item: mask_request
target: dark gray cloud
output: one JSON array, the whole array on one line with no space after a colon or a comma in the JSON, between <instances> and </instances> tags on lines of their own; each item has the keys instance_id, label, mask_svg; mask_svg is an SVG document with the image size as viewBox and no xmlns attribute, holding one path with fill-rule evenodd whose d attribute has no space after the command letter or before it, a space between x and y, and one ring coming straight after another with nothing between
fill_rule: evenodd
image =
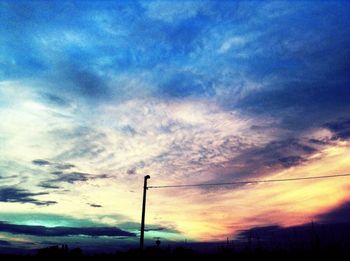
<instances>
[{"instance_id":1,"label":"dark gray cloud","mask_svg":"<svg viewBox=\"0 0 350 261\"><path fill-rule=\"evenodd\" d=\"M159 225L149 224L145 227L145 231L149 232L153 231L173 233L180 233L178 230L171 226L165 226ZM123 229L130 230L135 230L139 231L140 229L140 224L135 222L125 222L118 225Z\"/></svg>"},{"instance_id":2,"label":"dark gray cloud","mask_svg":"<svg viewBox=\"0 0 350 261\"><path fill-rule=\"evenodd\" d=\"M254 148L243 151L236 157L229 161L230 167L226 167L232 175L228 175L227 170L223 176L223 178L226 182L229 176L236 179L263 176L267 173L271 173L272 170L284 169L301 164L307 161L307 157L318 150L316 146L295 138L285 139L270 142L262 147ZM220 169L217 170L218 174L220 174ZM219 177L216 177L217 182Z\"/></svg>"},{"instance_id":3,"label":"dark gray cloud","mask_svg":"<svg viewBox=\"0 0 350 261\"><path fill-rule=\"evenodd\" d=\"M44 181L42 184L41 182L38 186L43 188L50 189L58 189L61 187L54 185L45 183Z\"/></svg>"},{"instance_id":4,"label":"dark gray cloud","mask_svg":"<svg viewBox=\"0 0 350 261\"><path fill-rule=\"evenodd\" d=\"M153 231L158 232L156 231L160 232L158 231L166 232L170 232L174 233L179 231L176 230L171 228L163 227L159 227L153 226L155 227L149 227L145 228L145 232L151 232Z\"/></svg>"},{"instance_id":5,"label":"dark gray cloud","mask_svg":"<svg viewBox=\"0 0 350 261\"><path fill-rule=\"evenodd\" d=\"M57 163L51 162L47 160L41 159L36 159L32 161L33 164L39 166L43 166L52 165L58 170L57 172L61 170L67 170L76 167L74 164L66 163Z\"/></svg>"},{"instance_id":6,"label":"dark gray cloud","mask_svg":"<svg viewBox=\"0 0 350 261\"><path fill-rule=\"evenodd\" d=\"M158 232L173 233L177 233L180 234L180 232L176 229L172 227L159 226L155 225L148 225L145 229L146 232L153 232L151 231Z\"/></svg>"},{"instance_id":7,"label":"dark gray cloud","mask_svg":"<svg viewBox=\"0 0 350 261\"><path fill-rule=\"evenodd\" d=\"M57 179L54 179L47 182L49 182L53 183L62 182L67 182L72 184L79 181L87 181L89 176L89 174L88 173L76 172L71 172L73 173L64 174L60 175Z\"/></svg>"},{"instance_id":8,"label":"dark gray cloud","mask_svg":"<svg viewBox=\"0 0 350 261\"><path fill-rule=\"evenodd\" d=\"M280 126L284 128L288 128L292 130L302 130L314 127L320 126L336 117L345 116L350 109L349 87L350 79L345 83L339 86L332 84L324 86L326 84L323 78L313 84L301 82L296 82L292 84L288 84L283 88L277 88L272 86L263 90L252 92L238 103L238 107L245 111L249 111L258 114L272 115L282 119ZM321 89L316 86L322 86Z\"/></svg>"},{"instance_id":9,"label":"dark gray cloud","mask_svg":"<svg viewBox=\"0 0 350 261\"><path fill-rule=\"evenodd\" d=\"M15 187L0 187L0 202L4 202L25 203L29 203L34 204L40 206L49 205L57 203L56 201L41 201L34 198L32 197L37 196L50 194L46 192L33 193L28 191L24 189L20 189Z\"/></svg>"},{"instance_id":10,"label":"dark gray cloud","mask_svg":"<svg viewBox=\"0 0 350 261\"><path fill-rule=\"evenodd\" d=\"M253 160L263 165L272 166L279 165L283 167L289 167L294 165L298 165L302 160L303 162L303 157L308 155L317 151L317 149L307 144L302 143L302 141L295 139L288 139L284 140L274 141L261 148L255 150L250 153L249 161Z\"/></svg>"},{"instance_id":11,"label":"dark gray cloud","mask_svg":"<svg viewBox=\"0 0 350 261\"><path fill-rule=\"evenodd\" d=\"M308 142L312 144L319 145L324 145L328 144L328 142L324 140L322 140L311 138L313 139L309 139Z\"/></svg>"},{"instance_id":12,"label":"dark gray cloud","mask_svg":"<svg viewBox=\"0 0 350 261\"><path fill-rule=\"evenodd\" d=\"M239 180L249 180L262 179L278 171L305 164L312 160L309 156L320 150L327 143L323 144L311 142L306 138L286 138L272 141L262 146L243 149L239 154L223 164L214 166L211 169L212 173L215 173L215 178L207 181L207 183L218 183L235 182ZM242 184L219 186L205 186L201 188L207 191L230 190L240 188Z\"/></svg>"},{"instance_id":13,"label":"dark gray cloud","mask_svg":"<svg viewBox=\"0 0 350 261\"><path fill-rule=\"evenodd\" d=\"M64 173L63 171L54 171L52 172L51 173L51 174L58 175L60 175Z\"/></svg>"},{"instance_id":14,"label":"dark gray cloud","mask_svg":"<svg viewBox=\"0 0 350 261\"><path fill-rule=\"evenodd\" d=\"M99 204L95 204L92 203L88 205L95 208L99 208L103 207L103 206Z\"/></svg>"},{"instance_id":15,"label":"dark gray cloud","mask_svg":"<svg viewBox=\"0 0 350 261\"><path fill-rule=\"evenodd\" d=\"M72 164L66 163L68 164L59 164L55 167L60 170L65 170L70 169L76 167L74 166L76 165Z\"/></svg>"},{"instance_id":16,"label":"dark gray cloud","mask_svg":"<svg viewBox=\"0 0 350 261\"><path fill-rule=\"evenodd\" d=\"M337 121L334 121L324 124L324 127L328 128L329 130L333 132L333 139L349 139L350 137L350 119L341 119Z\"/></svg>"},{"instance_id":17,"label":"dark gray cloud","mask_svg":"<svg viewBox=\"0 0 350 261\"><path fill-rule=\"evenodd\" d=\"M9 242L4 240L0 240L0 246L10 246L13 245Z\"/></svg>"},{"instance_id":18,"label":"dark gray cloud","mask_svg":"<svg viewBox=\"0 0 350 261\"><path fill-rule=\"evenodd\" d=\"M346 202L337 207L327 213L324 213L318 216L318 218L319 222L328 223L343 223L350 222L350 202Z\"/></svg>"},{"instance_id":19,"label":"dark gray cloud","mask_svg":"<svg viewBox=\"0 0 350 261\"><path fill-rule=\"evenodd\" d=\"M37 160L33 160L32 163L35 165L42 166L51 165L51 162L50 162L46 160L40 159L35 159Z\"/></svg>"},{"instance_id":20,"label":"dark gray cloud","mask_svg":"<svg viewBox=\"0 0 350 261\"><path fill-rule=\"evenodd\" d=\"M55 237L66 236L82 235L89 236L99 236L122 237L134 237L135 234L120 229L115 227L53 227L35 226L23 225L11 224L1 221L0 222L0 231L15 234L20 234L36 236L47 236L45 237L51 236Z\"/></svg>"},{"instance_id":21,"label":"dark gray cloud","mask_svg":"<svg viewBox=\"0 0 350 261\"><path fill-rule=\"evenodd\" d=\"M60 183L64 182L72 184L76 182L85 182L89 180L104 179L108 178L110 177L106 174L101 174L95 175L87 173L80 172L76 172L64 173L59 172L55 174L58 176L58 177L54 179L48 180L42 184L49 185L49 186L56 183Z\"/></svg>"}]
</instances>

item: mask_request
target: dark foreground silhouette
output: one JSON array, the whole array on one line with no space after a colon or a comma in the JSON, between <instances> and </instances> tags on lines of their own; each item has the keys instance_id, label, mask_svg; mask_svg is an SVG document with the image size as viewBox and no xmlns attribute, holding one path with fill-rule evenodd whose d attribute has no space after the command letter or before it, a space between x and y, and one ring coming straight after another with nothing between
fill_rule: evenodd
<instances>
[{"instance_id":1,"label":"dark foreground silhouette","mask_svg":"<svg viewBox=\"0 0 350 261\"><path fill-rule=\"evenodd\" d=\"M260 259L267 260L295 260L308 258L312 260L316 259L337 260L349 260L350 256L350 251L339 248L327 249L315 252L299 250L295 251L266 251L262 250L247 252L242 252L238 253L227 249L223 249L219 252L210 254L203 254L196 252L189 248L182 247L178 247L171 251L165 250L146 249L143 253L137 250L132 250L125 252L119 252L112 254L105 254L85 255L79 250L74 250L67 253L63 253L55 250L42 252L36 255L0 255L1 260L23 259L28 260L70 259L103 260L138 260L138 258L146 258L146 260L178 260L182 259L215 260L256 260Z\"/></svg>"},{"instance_id":2,"label":"dark foreground silhouette","mask_svg":"<svg viewBox=\"0 0 350 261\"><path fill-rule=\"evenodd\" d=\"M43 248L26 255L15 254L20 252L11 252L11 254L1 254L0 248L0 260L6 260L11 258L35 260L66 259L109 260L133 260L138 258L142 258L148 260L176 260L190 258L190 259L213 260L217 259L222 260L260 260L265 258L269 260L295 260L307 258L311 260L318 259L320 260L326 258L330 260L350 260L350 223L321 225L312 224L285 228L281 228L277 226L270 226L255 228L243 231L237 240L211 243L173 243L172 245L162 244L160 240L156 240L150 248L148 243L143 252L138 249L130 249L123 252L107 253L109 254L98 253L94 254L86 253L79 248L70 248L66 245L59 245ZM103 248L97 251L103 252Z\"/></svg>"},{"instance_id":3,"label":"dark foreground silhouette","mask_svg":"<svg viewBox=\"0 0 350 261\"><path fill-rule=\"evenodd\" d=\"M37 260L48 260L52 259L59 260L68 259L105 260L137 260L141 258L148 260L179 260L183 259L214 260L266 260L295 260L307 258L311 260L329 258L329 260L349 260L350 256L350 248L340 245L330 245L322 247L316 246L307 249L303 248L278 249L268 250L258 245L251 245L247 244L239 251L235 250L234 246L228 244L225 246L218 247L215 252L205 254L194 250L190 247L182 246L178 246L174 248L165 248L163 249L158 246L146 248L143 252L138 249L131 249L127 251L107 254L102 254L84 255L83 251L79 248L68 249L68 245L56 246L40 249L33 255L0 255L0 260L16 259Z\"/></svg>"}]
</instances>

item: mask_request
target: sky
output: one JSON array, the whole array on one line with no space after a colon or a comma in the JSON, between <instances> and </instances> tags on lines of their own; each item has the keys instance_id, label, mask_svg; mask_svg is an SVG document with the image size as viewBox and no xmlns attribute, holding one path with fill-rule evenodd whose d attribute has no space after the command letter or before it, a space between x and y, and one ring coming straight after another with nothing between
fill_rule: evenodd
<instances>
[{"instance_id":1,"label":"sky","mask_svg":"<svg viewBox=\"0 0 350 261\"><path fill-rule=\"evenodd\" d=\"M348 1L70 1L0 1L0 247L33 249L63 243L88 249L117 250L137 245L140 225L143 176L150 175L149 186L203 183L217 183L244 180L292 178L350 173L350 5ZM208 187L148 189L145 242L151 246L157 238L167 242L208 242L233 239L245 230L268 226L288 227L299 226L315 221L329 223L348 222L350 201L350 178L342 178Z\"/></svg>"}]
</instances>

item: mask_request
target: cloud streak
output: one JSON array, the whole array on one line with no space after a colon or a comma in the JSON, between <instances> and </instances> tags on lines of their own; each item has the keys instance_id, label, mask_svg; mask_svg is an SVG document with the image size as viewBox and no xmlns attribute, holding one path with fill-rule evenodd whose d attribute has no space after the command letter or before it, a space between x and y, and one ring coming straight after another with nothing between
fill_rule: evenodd
<instances>
[{"instance_id":1,"label":"cloud streak","mask_svg":"<svg viewBox=\"0 0 350 261\"><path fill-rule=\"evenodd\" d=\"M117 228L109 227L81 227L77 228L73 227L55 227L33 226L10 224L0 221L0 227L1 231L10 233L15 234L20 234L36 236L47 237L75 236L77 235L94 236L124 237L134 237L135 234Z\"/></svg>"},{"instance_id":2,"label":"cloud streak","mask_svg":"<svg viewBox=\"0 0 350 261\"><path fill-rule=\"evenodd\" d=\"M49 194L45 192L33 193L27 191L27 190L14 187L0 187L0 202L5 202L9 203L13 202L18 203L29 203L34 204L40 206L46 206L54 204L58 203L55 201L41 201L34 198L33 197L42 195L46 195Z\"/></svg>"}]
</instances>

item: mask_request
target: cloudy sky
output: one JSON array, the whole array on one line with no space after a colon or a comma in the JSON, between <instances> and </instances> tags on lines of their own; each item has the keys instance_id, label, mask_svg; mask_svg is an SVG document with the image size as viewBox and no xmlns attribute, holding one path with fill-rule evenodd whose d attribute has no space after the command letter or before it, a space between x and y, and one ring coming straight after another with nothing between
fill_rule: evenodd
<instances>
[{"instance_id":1,"label":"cloudy sky","mask_svg":"<svg viewBox=\"0 0 350 261\"><path fill-rule=\"evenodd\" d=\"M89 248L103 246L107 249L126 248L138 241L143 177L151 175L149 185L166 185L227 182L239 180L289 178L350 173L350 2L329 2L179 1L175 2L157 1L1 1L0 6L0 247L36 248L62 242ZM233 238L242 230L262 226L295 226L311 222L341 222L350 200L350 178L343 178L205 188L149 189L146 238L149 245L157 238L167 241L213 241Z\"/></svg>"}]
</instances>

